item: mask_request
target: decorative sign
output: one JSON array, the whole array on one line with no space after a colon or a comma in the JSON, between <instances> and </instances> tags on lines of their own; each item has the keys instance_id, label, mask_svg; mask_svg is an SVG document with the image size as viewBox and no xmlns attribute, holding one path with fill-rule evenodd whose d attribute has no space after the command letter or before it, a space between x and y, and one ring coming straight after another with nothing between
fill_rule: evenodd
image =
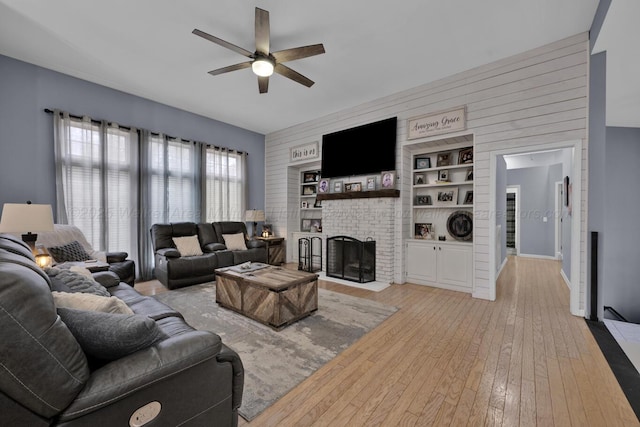
<instances>
[{"instance_id":1,"label":"decorative sign","mask_svg":"<svg viewBox=\"0 0 640 427\"><path fill-rule=\"evenodd\" d=\"M292 148L290 150L290 161L293 162L303 160L318 158L319 156L319 146L318 141Z\"/></svg>"},{"instance_id":2,"label":"decorative sign","mask_svg":"<svg viewBox=\"0 0 640 427\"><path fill-rule=\"evenodd\" d=\"M408 140L462 130L466 129L466 111L465 107L461 107L454 110L413 118L408 120Z\"/></svg>"}]
</instances>

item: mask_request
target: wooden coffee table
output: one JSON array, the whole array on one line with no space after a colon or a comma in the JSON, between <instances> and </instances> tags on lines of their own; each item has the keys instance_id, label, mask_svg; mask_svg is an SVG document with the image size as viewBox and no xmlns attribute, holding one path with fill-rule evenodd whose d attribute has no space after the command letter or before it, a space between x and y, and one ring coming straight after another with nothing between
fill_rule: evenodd
<instances>
[{"instance_id":1,"label":"wooden coffee table","mask_svg":"<svg viewBox=\"0 0 640 427\"><path fill-rule=\"evenodd\" d=\"M317 274L271 266L248 272L235 272L233 267L216 269L216 301L220 306L230 309L278 330L308 315L317 310L318 306Z\"/></svg>"}]
</instances>

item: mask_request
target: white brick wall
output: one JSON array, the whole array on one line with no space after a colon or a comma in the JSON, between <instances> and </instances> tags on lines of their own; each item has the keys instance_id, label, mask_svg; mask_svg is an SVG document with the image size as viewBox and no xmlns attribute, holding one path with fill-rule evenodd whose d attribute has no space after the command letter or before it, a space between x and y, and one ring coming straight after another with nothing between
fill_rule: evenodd
<instances>
[{"instance_id":1,"label":"white brick wall","mask_svg":"<svg viewBox=\"0 0 640 427\"><path fill-rule=\"evenodd\" d=\"M395 204L400 199L392 198L363 198L365 199L329 200L323 201L323 233L330 237L341 235L352 237L364 241L370 238L376 241L376 281L392 284L394 275L394 250Z\"/></svg>"}]
</instances>

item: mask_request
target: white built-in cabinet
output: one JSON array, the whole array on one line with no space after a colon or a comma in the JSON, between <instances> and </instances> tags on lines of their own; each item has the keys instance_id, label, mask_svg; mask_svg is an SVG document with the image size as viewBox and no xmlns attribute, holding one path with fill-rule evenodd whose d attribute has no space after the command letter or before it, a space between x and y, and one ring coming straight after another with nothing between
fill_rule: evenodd
<instances>
[{"instance_id":1,"label":"white built-in cabinet","mask_svg":"<svg viewBox=\"0 0 640 427\"><path fill-rule=\"evenodd\" d=\"M409 237L406 241L406 282L431 286L469 293L473 291L472 267L473 251L473 236L472 229L474 177L474 166L473 161L474 151L472 134L467 136L422 142L408 146L411 152L411 216ZM470 231L465 237L460 231L465 229Z\"/></svg>"}]
</instances>

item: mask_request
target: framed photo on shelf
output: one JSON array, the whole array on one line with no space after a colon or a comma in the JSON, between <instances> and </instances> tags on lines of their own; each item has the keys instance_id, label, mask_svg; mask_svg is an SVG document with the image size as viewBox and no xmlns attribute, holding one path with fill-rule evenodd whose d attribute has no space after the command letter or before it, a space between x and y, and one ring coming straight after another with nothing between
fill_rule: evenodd
<instances>
[{"instance_id":1,"label":"framed photo on shelf","mask_svg":"<svg viewBox=\"0 0 640 427\"><path fill-rule=\"evenodd\" d=\"M472 190L466 192L463 204L467 205L472 204L473 204L473 192Z\"/></svg>"},{"instance_id":2,"label":"framed photo on shelf","mask_svg":"<svg viewBox=\"0 0 640 427\"><path fill-rule=\"evenodd\" d=\"M414 174L414 185L422 185L427 183L426 179L426 175L422 173L418 173L420 174Z\"/></svg>"},{"instance_id":3,"label":"framed photo on shelf","mask_svg":"<svg viewBox=\"0 0 640 427\"><path fill-rule=\"evenodd\" d=\"M316 182L318 179L318 173L316 172L304 172L303 177L303 182L305 183Z\"/></svg>"},{"instance_id":4,"label":"framed photo on shelf","mask_svg":"<svg viewBox=\"0 0 640 427\"><path fill-rule=\"evenodd\" d=\"M310 231L313 232L321 232L322 230L322 220L320 219L311 219L310 227Z\"/></svg>"},{"instance_id":5,"label":"framed photo on shelf","mask_svg":"<svg viewBox=\"0 0 640 427\"><path fill-rule=\"evenodd\" d=\"M464 164L473 163L473 147L470 147L465 149L461 149L459 152L458 160L458 164Z\"/></svg>"},{"instance_id":6,"label":"framed photo on shelf","mask_svg":"<svg viewBox=\"0 0 640 427\"><path fill-rule=\"evenodd\" d=\"M465 181L473 181L473 168L472 168L467 171Z\"/></svg>"},{"instance_id":7,"label":"framed photo on shelf","mask_svg":"<svg viewBox=\"0 0 640 427\"><path fill-rule=\"evenodd\" d=\"M414 228L414 237L417 239L433 239L434 233L433 223L415 223Z\"/></svg>"},{"instance_id":8,"label":"framed photo on shelf","mask_svg":"<svg viewBox=\"0 0 640 427\"><path fill-rule=\"evenodd\" d=\"M314 185L303 185L302 188L302 195L312 195L316 194L316 186Z\"/></svg>"},{"instance_id":9,"label":"framed photo on shelf","mask_svg":"<svg viewBox=\"0 0 640 427\"><path fill-rule=\"evenodd\" d=\"M451 163L452 159L452 154L453 153L450 152L446 153L439 153L437 156L437 167L440 167L449 166L453 163Z\"/></svg>"},{"instance_id":10,"label":"framed photo on shelf","mask_svg":"<svg viewBox=\"0 0 640 427\"><path fill-rule=\"evenodd\" d=\"M360 182L356 182L354 183L346 183L344 188L345 190L345 192L358 192L362 191L362 185Z\"/></svg>"},{"instance_id":11,"label":"framed photo on shelf","mask_svg":"<svg viewBox=\"0 0 640 427\"><path fill-rule=\"evenodd\" d=\"M439 171L438 180L442 182L448 182L449 180L449 170L447 169L443 170L441 170Z\"/></svg>"},{"instance_id":12,"label":"framed photo on shelf","mask_svg":"<svg viewBox=\"0 0 640 427\"><path fill-rule=\"evenodd\" d=\"M329 179L324 178L326 179L320 179L318 186L318 193L328 193L330 189L329 185L330 183Z\"/></svg>"},{"instance_id":13,"label":"framed photo on shelf","mask_svg":"<svg viewBox=\"0 0 640 427\"><path fill-rule=\"evenodd\" d=\"M311 219L301 219L301 228L300 228L302 232L307 232L311 231Z\"/></svg>"},{"instance_id":14,"label":"framed photo on shelf","mask_svg":"<svg viewBox=\"0 0 640 427\"><path fill-rule=\"evenodd\" d=\"M430 195L419 195L415 197L415 200L414 204L417 205L432 205L432 200Z\"/></svg>"},{"instance_id":15,"label":"framed photo on shelf","mask_svg":"<svg viewBox=\"0 0 640 427\"><path fill-rule=\"evenodd\" d=\"M375 190L376 188L376 177L367 177L366 184L366 190Z\"/></svg>"},{"instance_id":16,"label":"framed photo on shelf","mask_svg":"<svg viewBox=\"0 0 640 427\"><path fill-rule=\"evenodd\" d=\"M431 167L431 162L430 157L416 157L415 160L415 169L426 169Z\"/></svg>"},{"instance_id":17,"label":"framed photo on shelf","mask_svg":"<svg viewBox=\"0 0 640 427\"><path fill-rule=\"evenodd\" d=\"M317 199L316 199L313 206L315 208L321 208L322 206L321 201Z\"/></svg>"},{"instance_id":18,"label":"framed photo on shelf","mask_svg":"<svg viewBox=\"0 0 640 427\"><path fill-rule=\"evenodd\" d=\"M458 189L456 188L449 188L438 192L437 200L437 204L445 206L446 205L457 205Z\"/></svg>"},{"instance_id":19,"label":"framed photo on shelf","mask_svg":"<svg viewBox=\"0 0 640 427\"><path fill-rule=\"evenodd\" d=\"M341 193L343 190L343 182L341 181L334 181L333 186L333 192L336 193Z\"/></svg>"},{"instance_id":20,"label":"framed photo on shelf","mask_svg":"<svg viewBox=\"0 0 640 427\"><path fill-rule=\"evenodd\" d=\"M384 189L393 189L395 186L395 171L386 171L388 172L383 172L381 175L381 187Z\"/></svg>"},{"instance_id":21,"label":"framed photo on shelf","mask_svg":"<svg viewBox=\"0 0 640 427\"><path fill-rule=\"evenodd\" d=\"M304 209L308 208L309 207L309 203L306 201L301 201L301 208Z\"/></svg>"}]
</instances>

